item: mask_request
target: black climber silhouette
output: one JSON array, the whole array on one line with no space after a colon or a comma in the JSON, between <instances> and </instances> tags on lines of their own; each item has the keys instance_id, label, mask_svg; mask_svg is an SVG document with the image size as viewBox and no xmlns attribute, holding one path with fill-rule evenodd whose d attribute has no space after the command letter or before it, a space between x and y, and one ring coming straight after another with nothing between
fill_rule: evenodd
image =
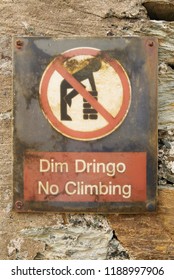
<instances>
[{"instance_id":1,"label":"black climber silhouette","mask_svg":"<svg viewBox=\"0 0 174 280\"><path fill-rule=\"evenodd\" d=\"M85 87L81 82L87 79L88 79L92 89L90 92L93 96L93 97L97 98L97 93L93 72L97 72L101 67L101 62L99 58L96 57L94 58L89 59L89 63L83 68L72 75L78 82L80 82L83 87ZM72 103L72 99L77 95L79 94L74 88L71 92L67 93L68 89L70 89L73 87L64 79L61 83L60 89L61 95L60 101L61 113L61 120L71 120L71 118L67 113L67 105L70 107ZM95 109L91 108L91 106L84 98L84 107L83 111L84 115L84 119L88 119L88 113L93 113L90 118L92 119L96 119L97 117L97 112Z\"/></svg>"}]
</instances>

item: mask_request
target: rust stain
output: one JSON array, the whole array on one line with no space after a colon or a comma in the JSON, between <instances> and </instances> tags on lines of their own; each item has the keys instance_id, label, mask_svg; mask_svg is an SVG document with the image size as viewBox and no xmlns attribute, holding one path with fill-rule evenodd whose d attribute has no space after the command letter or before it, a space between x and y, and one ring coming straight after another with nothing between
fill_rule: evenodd
<instances>
[{"instance_id":1,"label":"rust stain","mask_svg":"<svg viewBox=\"0 0 174 280\"><path fill-rule=\"evenodd\" d=\"M91 69L91 72L95 66L99 64L99 65L103 64L100 62L102 62L101 57L97 56L94 58L87 58L79 60L72 58L74 59L66 59L64 62L64 66L68 71L69 73L73 74L83 69L87 66L88 66L88 70Z\"/></svg>"}]
</instances>

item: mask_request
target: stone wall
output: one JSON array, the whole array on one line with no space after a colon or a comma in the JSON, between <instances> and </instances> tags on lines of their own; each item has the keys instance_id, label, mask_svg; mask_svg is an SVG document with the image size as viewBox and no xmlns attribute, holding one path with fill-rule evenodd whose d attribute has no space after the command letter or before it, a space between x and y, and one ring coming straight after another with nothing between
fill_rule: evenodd
<instances>
[{"instance_id":1,"label":"stone wall","mask_svg":"<svg viewBox=\"0 0 174 280\"><path fill-rule=\"evenodd\" d=\"M1 16L0 21L0 248L0 259L130 259L174 259L174 221L173 217L174 209L174 97L174 0L168 0L58 0L37 0L0 0L0 7ZM65 37L126 36L156 36L159 40L159 149L159 164L158 207L157 212L149 214L123 215L68 214L48 213L33 214L29 213L21 214L15 213L12 209L13 181L12 174L12 164L13 160L12 149L12 129L13 107L12 102L13 98L12 79L12 35Z\"/></svg>"}]
</instances>

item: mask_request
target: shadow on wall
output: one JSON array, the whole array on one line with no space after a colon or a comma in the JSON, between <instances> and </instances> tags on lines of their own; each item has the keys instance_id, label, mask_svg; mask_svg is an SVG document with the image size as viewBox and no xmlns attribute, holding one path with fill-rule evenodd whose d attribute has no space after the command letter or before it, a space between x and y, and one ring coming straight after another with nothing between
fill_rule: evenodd
<instances>
[{"instance_id":1,"label":"shadow on wall","mask_svg":"<svg viewBox=\"0 0 174 280\"><path fill-rule=\"evenodd\" d=\"M170 21L174 21L174 3L169 3L165 1L144 1L146 2L142 5L146 8L147 12L148 15L151 20L161 20Z\"/></svg>"}]
</instances>

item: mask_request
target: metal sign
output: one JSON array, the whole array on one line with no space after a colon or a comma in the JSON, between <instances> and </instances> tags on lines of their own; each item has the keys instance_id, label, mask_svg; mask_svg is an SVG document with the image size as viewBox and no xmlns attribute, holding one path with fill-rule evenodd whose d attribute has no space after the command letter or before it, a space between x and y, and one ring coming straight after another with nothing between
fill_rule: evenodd
<instances>
[{"instance_id":1,"label":"metal sign","mask_svg":"<svg viewBox=\"0 0 174 280\"><path fill-rule=\"evenodd\" d=\"M14 208L18 211L48 211L71 212L100 212L105 213L114 212L129 213L155 210L156 204L157 148L157 40L153 38L95 38L65 39L37 38L22 37L14 39Z\"/></svg>"}]
</instances>

